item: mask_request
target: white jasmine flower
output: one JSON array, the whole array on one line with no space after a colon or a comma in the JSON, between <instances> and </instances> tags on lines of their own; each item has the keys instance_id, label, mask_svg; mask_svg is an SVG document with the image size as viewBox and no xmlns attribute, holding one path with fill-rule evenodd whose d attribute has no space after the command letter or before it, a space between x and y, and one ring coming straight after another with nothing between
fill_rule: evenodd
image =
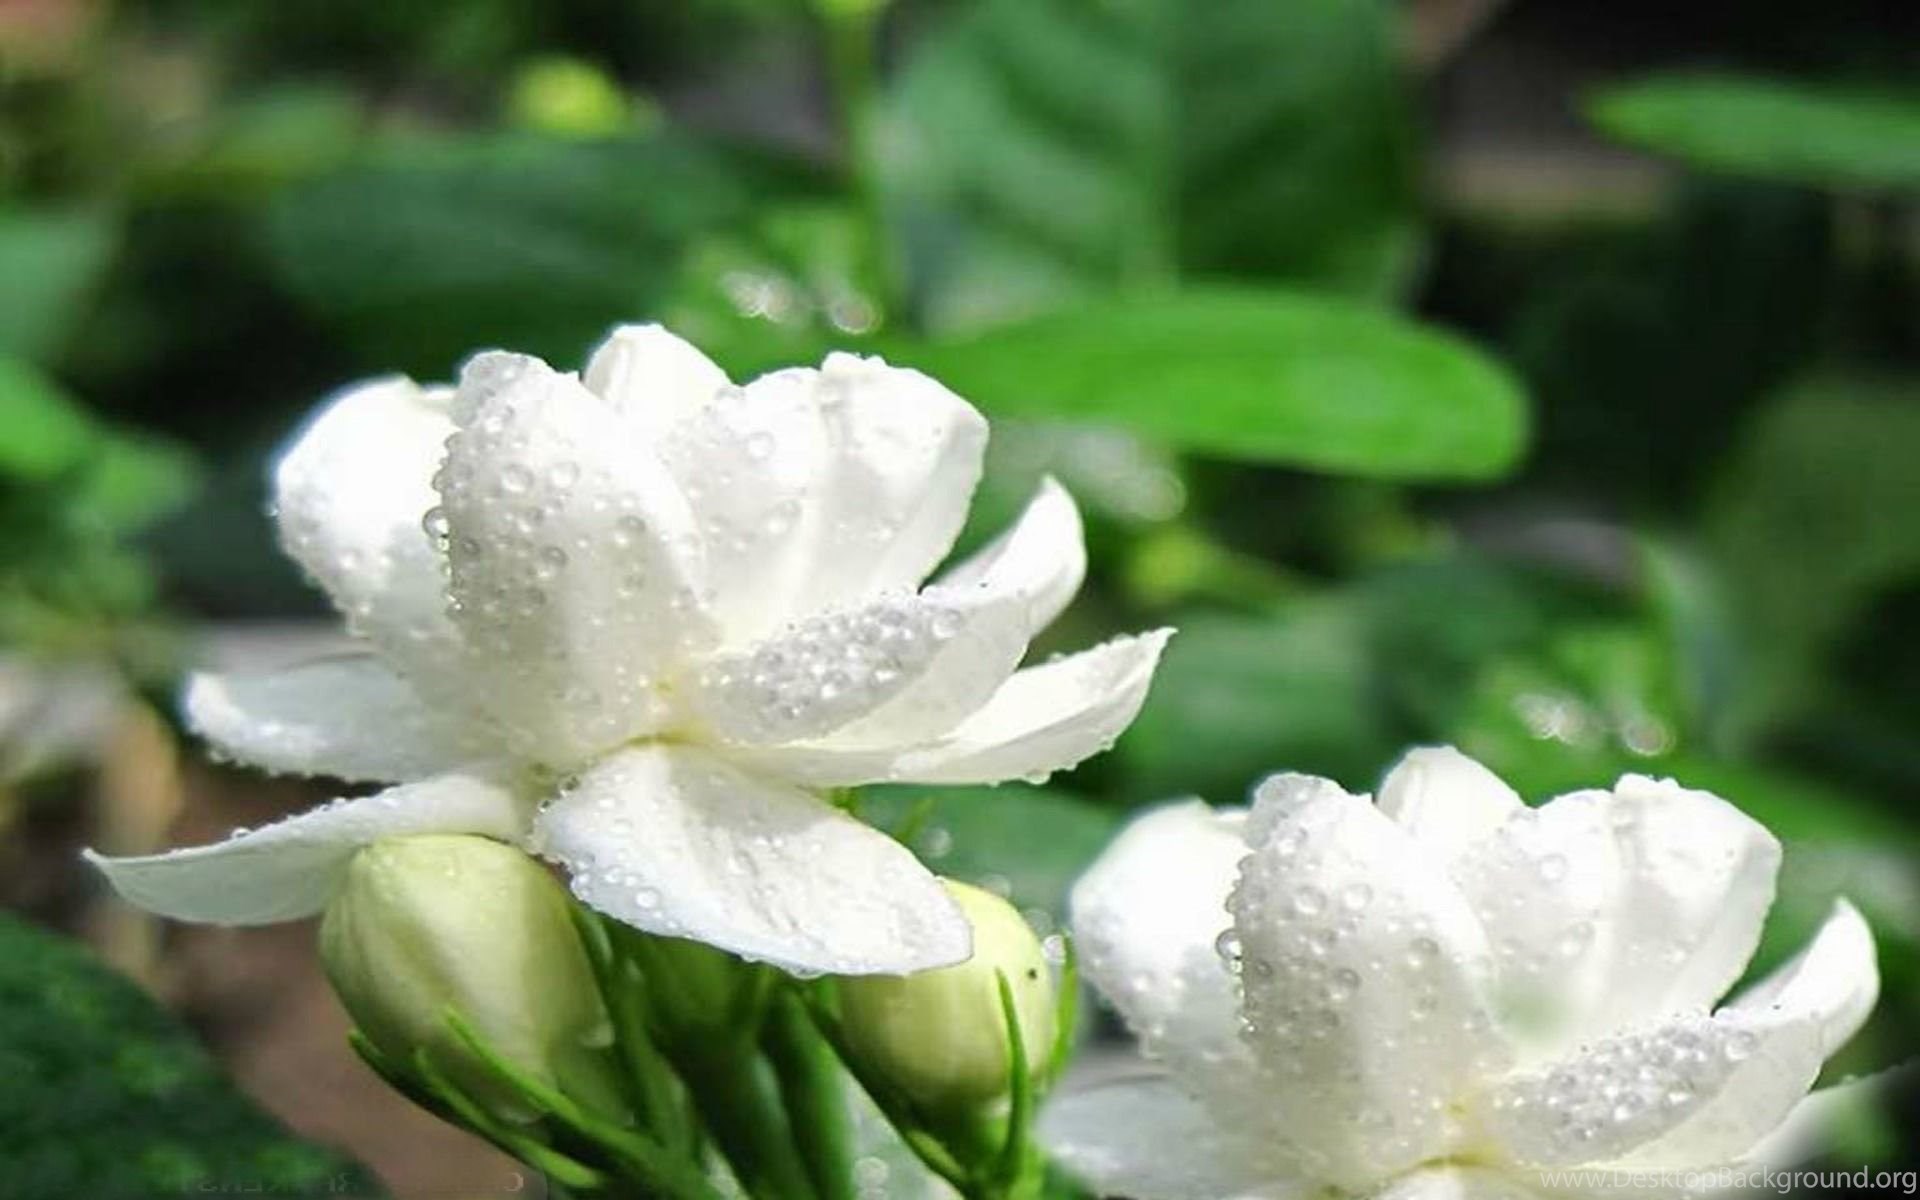
<instances>
[{"instance_id":1,"label":"white jasmine flower","mask_svg":"<svg viewBox=\"0 0 1920 1200\"><path fill-rule=\"evenodd\" d=\"M1148 1200L1335 1195L1450 1200L1653 1186L1699 1172L1765 1161L1825 1093L1805 1098L1825 1059L1865 1021L1879 989L1873 942L1859 914L1843 901L1799 957L1716 1008L1752 955L1773 896L1780 846L1765 829L1713 795L1634 775L1530 809L1487 769L1448 749L1414 750L1385 779L1377 803L1318 778L1280 774L1260 785L1251 810L1214 811L1197 802L1154 810L1128 828L1073 892L1073 923L1087 973L1128 1019L1163 1072L1062 1096L1047 1114L1045 1132L1062 1161L1104 1192Z\"/></svg>"},{"instance_id":2,"label":"white jasmine flower","mask_svg":"<svg viewBox=\"0 0 1920 1200\"><path fill-rule=\"evenodd\" d=\"M800 971L905 972L965 959L969 927L938 882L899 845L826 802L821 790L880 781L967 783L1042 776L1102 750L1136 714L1167 633L1163 630L1016 672L1031 638L1069 602L1085 571L1077 510L1049 480L1012 530L922 587L953 545L980 474L987 425L976 410L923 374L844 355L737 387L693 347L651 325L618 329L577 377L529 357L490 351L468 362L457 388L424 388L393 378L346 390L322 411L277 464L275 502L283 545L329 593L369 652L264 675L196 677L185 695L190 723L226 755L274 770L397 784L208 847L97 862L129 900L178 919L244 924L300 917L324 908L357 847L396 834L467 832L518 842L564 865L581 900L640 929L687 937Z\"/></svg>"}]
</instances>

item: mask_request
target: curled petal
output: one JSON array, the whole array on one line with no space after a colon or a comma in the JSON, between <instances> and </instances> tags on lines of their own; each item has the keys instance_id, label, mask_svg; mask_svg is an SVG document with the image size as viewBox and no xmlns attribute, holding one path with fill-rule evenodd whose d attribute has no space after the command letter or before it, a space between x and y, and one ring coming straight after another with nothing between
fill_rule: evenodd
<instances>
[{"instance_id":1,"label":"curled petal","mask_svg":"<svg viewBox=\"0 0 1920 1200\"><path fill-rule=\"evenodd\" d=\"M1448 1106L1472 1081L1504 1068L1511 1059L1486 1003L1493 975L1493 955L1476 915L1430 853L1364 798L1348 795L1326 780L1283 774L1261 784L1249 822L1249 854L1231 901L1248 1036L1267 1070L1275 1074L1273 1124L1318 1177L1355 1187L1444 1152L1461 1133Z\"/></svg>"},{"instance_id":2,"label":"curled petal","mask_svg":"<svg viewBox=\"0 0 1920 1200\"><path fill-rule=\"evenodd\" d=\"M1022 579L1029 606L1028 619L1030 637L1052 622L1069 605L1085 576L1086 562L1082 522L1070 494L1051 477L1044 479L1039 490L1015 525L970 557L946 571L937 582L943 587L963 591L995 577Z\"/></svg>"},{"instance_id":3,"label":"curled petal","mask_svg":"<svg viewBox=\"0 0 1920 1200\"><path fill-rule=\"evenodd\" d=\"M438 697L458 699L458 687L448 669L459 639L445 616L444 575L438 551L422 520L438 500L430 483L452 431L448 389L425 389L397 376L359 385L334 396L295 438L274 469L274 504L282 545L330 595L354 632L371 640L415 684Z\"/></svg>"},{"instance_id":4,"label":"curled petal","mask_svg":"<svg viewBox=\"0 0 1920 1200\"><path fill-rule=\"evenodd\" d=\"M618 326L592 354L583 374L584 384L610 406L649 430L657 441L681 423L699 419L718 394L731 385L724 372L694 346L656 324Z\"/></svg>"},{"instance_id":5,"label":"curled petal","mask_svg":"<svg viewBox=\"0 0 1920 1200\"><path fill-rule=\"evenodd\" d=\"M1138 636L1118 638L1099 647L1015 672L982 707L943 737L914 747L840 747L833 739L767 747L746 752L744 757L773 775L817 787L848 786L878 782L995 783L1011 779L1036 779L1071 767L1105 749L1130 724L1144 700L1170 629Z\"/></svg>"},{"instance_id":6,"label":"curled petal","mask_svg":"<svg viewBox=\"0 0 1920 1200\"><path fill-rule=\"evenodd\" d=\"M536 822L536 848L567 867L576 896L596 909L646 931L697 940L799 973L904 973L962 962L972 950L969 926L937 880L898 843L805 792L743 773L717 757L695 749L654 744L620 751L600 761L540 814Z\"/></svg>"},{"instance_id":7,"label":"curled petal","mask_svg":"<svg viewBox=\"0 0 1920 1200\"><path fill-rule=\"evenodd\" d=\"M1681 1013L1707 1011L1741 975L1758 944L1765 916L1772 903L1780 858L1780 843L1762 826L1716 795L1638 776L1626 776L1615 786L1608 813L1620 861L1622 885L1609 917L1614 927L1606 1002L1596 1013L1590 1032L1617 1029Z\"/></svg>"},{"instance_id":8,"label":"curled petal","mask_svg":"<svg viewBox=\"0 0 1920 1200\"><path fill-rule=\"evenodd\" d=\"M1562 796L1534 810L1519 809L1491 835L1478 839L1454 860L1452 875L1497 947L1495 1006L1508 1037L1530 1062L1544 1061L1572 1049L1591 1034L1617 983L1612 977L1623 895L1630 885L1614 835L1612 797L1600 791Z\"/></svg>"},{"instance_id":9,"label":"curled petal","mask_svg":"<svg viewBox=\"0 0 1920 1200\"><path fill-rule=\"evenodd\" d=\"M1747 995L1710 1016L1682 1016L1660 1026L1604 1038L1548 1069L1519 1074L1491 1090L1483 1102L1485 1126L1517 1162L1545 1166L1603 1162L1620 1169L1684 1168L1735 1161L1780 1128L1807 1094L1826 1056L1857 1026L1878 990L1872 940L1856 911L1842 903L1804 953Z\"/></svg>"},{"instance_id":10,"label":"curled petal","mask_svg":"<svg viewBox=\"0 0 1920 1200\"><path fill-rule=\"evenodd\" d=\"M1084 973L1123 1014L1150 1057L1162 1059L1193 1089L1228 1106L1228 1115L1244 1117L1251 1109L1231 1110L1245 1095L1253 1070L1252 1057L1238 1035L1238 995L1218 943L1232 923L1225 904L1247 846L1242 839L1245 810L1213 810L1197 800L1154 809L1133 820L1075 885L1071 898L1072 926Z\"/></svg>"},{"instance_id":11,"label":"curled petal","mask_svg":"<svg viewBox=\"0 0 1920 1200\"><path fill-rule=\"evenodd\" d=\"M986 422L974 408L935 381L917 371L891 367L879 359L833 353L824 362L815 380L816 398L829 454L810 508L810 572L795 594L792 612L818 611L889 591L917 587L948 553L964 522L972 493L980 478L987 435Z\"/></svg>"},{"instance_id":12,"label":"curled petal","mask_svg":"<svg viewBox=\"0 0 1920 1200\"><path fill-rule=\"evenodd\" d=\"M183 704L189 725L225 755L275 772L327 776L356 781L405 781L437 774L478 757L468 740L424 703L412 686L370 656L344 656L317 660L269 673L246 675L197 674L188 681Z\"/></svg>"},{"instance_id":13,"label":"curled petal","mask_svg":"<svg viewBox=\"0 0 1920 1200\"><path fill-rule=\"evenodd\" d=\"M1525 809L1518 795L1487 768L1451 747L1421 747L1408 751L1390 771L1379 789L1378 808L1414 838L1451 860Z\"/></svg>"},{"instance_id":14,"label":"curled petal","mask_svg":"<svg viewBox=\"0 0 1920 1200\"><path fill-rule=\"evenodd\" d=\"M702 534L714 615L729 647L744 647L772 636L795 613L795 593L814 566L808 559L816 532L812 516L821 478L829 469L830 449L818 405L817 371L784 370L737 388L695 348L657 326L629 326L616 331L595 354L586 372L586 384L643 427L662 461L694 506Z\"/></svg>"},{"instance_id":15,"label":"curled petal","mask_svg":"<svg viewBox=\"0 0 1920 1200\"><path fill-rule=\"evenodd\" d=\"M954 636L907 687L865 716L836 730L831 741L842 747L897 748L940 738L983 707L1014 672L1038 626L1036 616L1049 615L1075 590L1084 564L1077 516L1062 490L1043 490L1010 533L978 559L963 565L956 582L939 581L920 592L920 602L955 612Z\"/></svg>"},{"instance_id":16,"label":"curled petal","mask_svg":"<svg viewBox=\"0 0 1920 1200\"><path fill-rule=\"evenodd\" d=\"M332 898L356 849L384 838L432 833L472 833L515 842L526 832L527 807L511 786L487 771L456 772L391 788L368 797L336 801L253 831L240 831L223 842L138 857L105 857L88 850L84 856L104 873L123 898L149 911L178 920L233 925L262 924L314 915Z\"/></svg>"},{"instance_id":17,"label":"curled petal","mask_svg":"<svg viewBox=\"0 0 1920 1200\"><path fill-rule=\"evenodd\" d=\"M451 593L471 673L492 682L479 698L513 739L515 751L548 765L567 766L630 737L652 731L665 714L657 679L686 652L710 644L714 633L700 600L703 576L693 514L637 427L573 379L517 355L504 364L489 356L478 360L461 382L465 420L448 444L447 462L438 480L447 530Z\"/></svg>"}]
</instances>

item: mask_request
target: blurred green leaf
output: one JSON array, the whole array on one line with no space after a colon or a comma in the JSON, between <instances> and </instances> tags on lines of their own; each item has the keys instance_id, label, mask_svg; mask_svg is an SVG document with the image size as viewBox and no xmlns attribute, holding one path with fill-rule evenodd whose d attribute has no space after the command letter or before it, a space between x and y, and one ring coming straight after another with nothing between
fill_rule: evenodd
<instances>
[{"instance_id":1,"label":"blurred green leaf","mask_svg":"<svg viewBox=\"0 0 1920 1200\"><path fill-rule=\"evenodd\" d=\"M79 474L71 503L86 521L116 533L134 532L178 508L193 495L202 477L197 458L181 445L135 433L109 433L99 443L93 456Z\"/></svg>"},{"instance_id":2,"label":"blurred green leaf","mask_svg":"<svg viewBox=\"0 0 1920 1200\"><path fill-rule=\"evenodd\" d=\"M142 182L153 191L172 197L201 196L226 203L312 176L341 165L356 148L367 124L367 113L358 98L342 87L307 84L284 84L252 96L227 102L199 123L154 146L142 168Z\"/></svg>"},{"instance_id":3,"label":"blurred green leaf","mask_svg":"<svg viewBox=\"0 0 1920 1200\"><path fill-rule=\"evenodd\" d=\"M1920 447L1920 386L1911 382L1828 378L1809 381L1786 392L1762 413L1724 466L1705 513L1705 536L1743 621L1754 674L1746 689L1748 720L1760 722L1814 699L1813 676L1821 656L1879 588L1920 575L1920 478L1914 466L1915 447Z\"/></svg>"},{"instance_id":4,"label":"blurred green leaf","mask_svg":"<svg viewBox=\"0 0 1920 1200\"><path fill-rule=\"evenodd\" d=\"M1712 170L1844 189L1909 189L1920 187L1920 95L1721 73L1677 73L1651 77L1599 92L1587 105L1592 121L1617 140Z\"/></svg>"},{"instance_id":5,"label":"blurred green leaf","mask_svg":"<svg viewBox=\"0 0 1920 1200\"><path fill-rule=\"evenodd\" d=\"M1525 441L1528 412L1519 386L1497 363L1457 339L1349 303L1302 294L1206 289L1095 302L971 336L888 348L891 356L925 369L994 415L1108 423L1195 452L1391 478L1485 478L1512 466Z\"/></svg>"},{"instance_id":6,"label":"blurred green leaf","mask_svg":"<svg viewBox=\"0 0 1920 1200\"><path fill-rule=\"evenodd\" d=\"M816 200L769 204L743 223L700 237L687 249L678 279L661 315L668 324L742 379L799 363L816 362L834 345L846 345L869 334L882 322L874 249L860 216L845 203Z\"/></svg>"},{"instance_id":7,"label":"blurred green leaf","mask_svg":"<svg viewBox=\"0 0 1920 1200\"><path fill-rule=\"evenodd\" d=\"M935 872L991 889L1027 910L1041 910L1060 918L1070 885L1106 845L1120 819L1118 814L1058 788L1009 783L993 787L937 787L892 785L861 790L861 815L875 826L898 831L912 822L908 844Z\"/></svg>"},{"instance_id":8,"label":"blurred green leaf","mask_svg":"<svg viewBox=\"0 0 1920 1200\"><path fill-rule=\"evenodd\" d=\"M744 195L719 162L696 147L667 139L600 142L557 142L521 137L396 144L370 162L291 190L276 204L269 223L274 262L295 294L338 329L368 363L440 378L473 349L498 344L572 363L612 323L644 317L658 304L672 279L680 250L695 234L737 216Z\"/></svg>"},{"instance_id":9,"label":"blurred green leaf","mask_svg":"<svg viewBox=\"0 0 1920 1200\"><path fill-rule=\"evenodd\" d=\"M1125 776L1128 798L1138 803L1195 794L1219 804L1243 803L1253 782L1274 770L1303 770L1351 780L1368 777L1392 751L1391 740L1372 697L1361 626L1353 609L1330 596L1292 604L1271 617L1233 617L1199 613L1179 620L1140 716L1111 752Z\"/></svg>"},{"instance_id":10,"label":"blurred green leaf","mask_svg":"<svg viewBox=\"0 0 1920 1200\"><path fill-rule=\"evenodd\" d=\"M97 438L91 420L49 379L23 361L0 355L0 472L17 480L41 481L74 468L94 447Z\"/></svg>"},{"instance_id":11,"label":"blurred green leaf","mask_svg":"<svg viewBox=\"0 0 1920 1200\"><path fill-rule=\"evenodd\" d=\"M43 362L57 352L71 331L89 291L107 265L116 240L117 224L107 214L75 210L59 212L0 211L0 353Z\"/></svg>"},{"instance_id":12,"label":"blurred green leaf","mask_svg":"<svg viewBox=\"0 0 1920 1200\"><path fill-rule=\"evenodd\" d=\"M1198 19L1178 0L1089 5L1072 0L984 0L918 48L884 117L878 162L924 323L936 330L969 328L1120 284L1163 281L1178 272L1273 277L1362 296L1381 296L1403 278L1413 242L1415 179L1408 119L1390 44L1387 6L1376 0L1226 0Z\"/></svg>"},{"instance_id":13,"label":"blurred green leaf","mask_svg":"<svg viewBox=\"0 0 1920 1200\"><path fill-rule=\"evenodd\" d=\"M8 1083L0 1092L0 1177L11 1200L148 1200L155 1196L200 1193L379 1194L367 1172L336 1152L297 1140L243 1095L181 1026L130 983L114 975L83 949L0 912L0 1074Z\"/></svg>"}]
</instances>

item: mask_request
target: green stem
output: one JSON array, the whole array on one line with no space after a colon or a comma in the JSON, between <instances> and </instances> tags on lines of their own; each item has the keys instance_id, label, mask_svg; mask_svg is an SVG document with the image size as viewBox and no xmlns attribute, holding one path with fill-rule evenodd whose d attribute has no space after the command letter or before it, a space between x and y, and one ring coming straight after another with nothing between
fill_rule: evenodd
<instances>
[{"instance_id":1,"label":"green stem","mask_svg":"<svg viewBox=\"0 0 1920 1200\"><path fill-rule=\"evenodd\" d=\"M798 1149L821 1200L854 1200L853 1173L855 1146L843 1075L836 1056L815 1029L799 996L788 987L774 998L763 1035L763 1047L779 1081Z\"/></svg>"},{"instance_id":2,"label":"green stem","mask_svg":"<svg viewBox=\"0 0 1920 1200\"><path fill-rule=\"evenodd\" d=\"M713 1141L727 1159L746 1194L771 1200L818 1200L809 1173L796 1146L777 1077L770 1065L751 1043L717 1047L681 1047L677 1057L680 1075Z\"/></svg>"}]
</instances>

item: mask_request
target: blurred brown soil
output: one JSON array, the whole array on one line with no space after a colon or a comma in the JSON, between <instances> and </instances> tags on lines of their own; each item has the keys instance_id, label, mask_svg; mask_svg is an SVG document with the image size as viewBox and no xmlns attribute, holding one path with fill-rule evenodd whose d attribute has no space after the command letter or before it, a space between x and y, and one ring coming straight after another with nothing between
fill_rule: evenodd
<instances>
[{"instance_id":1,"label":"blurred brown soil","mask_svg":"<svg viewBox=\"0 0 1920 1200\"><path fill-rule=\"evenodd\" d=\"M386 1088L356 1057L344 1041L349 1024L323 978L315 951L315 921L246 929L166 925L150 985L196 1029L245 1090L299 1134L341 1148L373 1169L398 1200L452 1200L530 1194L517 1163L467 1134L451 1128ZM67 932L98 930L124 918L106 908L101 885L78 859L78 849L90 840L86 822L73 816L84 804L40 804L0 840L0 902ZM236 826L258 827L329 796L326 786L285 781L195 761L189 749L184 769L186 801L165 845L188 845L220 839Z\"/></svg>"}]
</instances>

